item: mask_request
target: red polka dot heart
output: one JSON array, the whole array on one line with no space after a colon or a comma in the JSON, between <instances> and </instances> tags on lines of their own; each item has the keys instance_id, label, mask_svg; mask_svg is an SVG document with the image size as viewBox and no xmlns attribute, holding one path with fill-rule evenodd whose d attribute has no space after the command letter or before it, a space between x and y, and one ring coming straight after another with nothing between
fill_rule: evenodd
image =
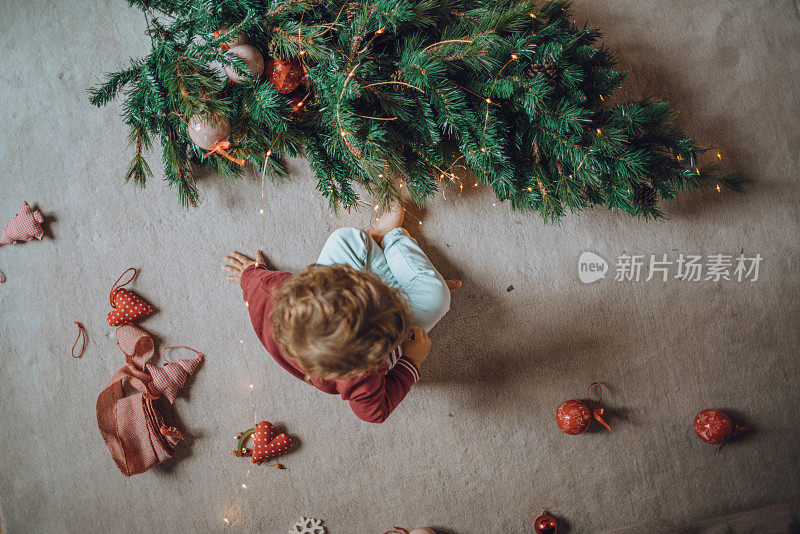
<instances>
[{"instance_id":1,"label":"red polka dot heart","mask_svg":"<svg viewBox=\"0 0 800 534\"><path fill-rule=\"evenodd\" d=\"M123 273L114 285L110 294L110 304L114 309L108 313L107 320L110 326L115 327L123 326L135 321L140 318L149 314L153 311L152 307L140 297L131 291L122 287L132 281L137 276L137 270L132 267ZM123 284L117 285L119 282L129 271L133 271L131 278Z\"/></svg>"},{"instance_id":2,"label":"red polka dot heart","mask_svg":"<svg viewBox=\"0 0 800 534\"><path fill-rule=\"evenodd\" d=\"M251 459L252 463L260 464L262 461L287 452L292 446L291 438L286 433L277 434L272 424L267 421L262 421L256 425L253 435L253 446Z\"/></svg>"}]
</instances>

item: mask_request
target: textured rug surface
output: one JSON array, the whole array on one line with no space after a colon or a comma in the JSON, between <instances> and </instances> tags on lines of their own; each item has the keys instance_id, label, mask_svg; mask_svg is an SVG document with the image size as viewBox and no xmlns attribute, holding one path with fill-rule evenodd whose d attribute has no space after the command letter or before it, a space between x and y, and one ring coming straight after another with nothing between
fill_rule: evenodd
<instances>
[{"instance_id":1,"label":"textured rug surface","mask_svg":"<svg viewBox=\"0 0 800 534\"><path fill-rule=\"evenodd\" d=\"M323 519L331 534L379 534L393 526L434 525L449 533L530 532L533 518L546 507L575 533L595 532L656 519L679 525L800 498L798 359L800 297L798 271L800 17L793 1L608 0L575 2L575 19L601 28L631 74L625 97L660 96L676 104L680 124L703 145L720 148L726 170L739 170L757 181L746 197L709 192L686 196L665 207L669 220L649 224L599 210L568 216L561 226L545 226L536 215L512 213L484 188L445 191L410 226L445 276L464 280L450 313L431 334L434 346L419 383L385 424L371 425L357 421L343 401L316 391L279 368L263 350L250 328L239 288L224 281L219 259L234 248L249 253L260 246L281 269L298 270L314 260L328 233L339 226L368 224L369 210L336 218L316 192L305 160L290 161L291 181L264 185L264 217L260 218L261 182L252 173L234 186L211 174L198 181L204 200L198 209L182 210L158 174L144 191L121 183L130 157L118 103L101 110L89 106L85 90L97 76L146 51L144 18L121 0L63 2L8 0L0 4L2 54L0 73L0 225L26 200L46 215L45 240L0 248L0 366L0 514L3 532L284 532L303 515ZM130 265L142 270L133 288L159 311L141 323L163 345L189 345L207 357L168 415L187 436L175 460L127 480L119 474L97 429L94 405L99 392L123 360L106 319L110 285ZM624 253L676 257L680 254L762 255L758 281L685 281L674 278L635 282L614 281L615 259ZM230 455L236 433L252 426L250 372L257 417L283 426L301 445L281 460L287 469L257 468L247 478L248 490L237 491L251 464ZM607 420L614 430L567 437L553 423L557 404L571 398L584 398L588 383L605 381ZM721 407L755 430L749 438L715 451L695 438L691 422L699 409ZM587 286L579 281L577 262L582 251L593 251L611 262L607 278ZM87 326L88 344L82 360L70 358L76 320ZM155 171L161 164L157 152L148 160ZM229 528L221 521L231 501Z\"/></svg>"}]
</instances>

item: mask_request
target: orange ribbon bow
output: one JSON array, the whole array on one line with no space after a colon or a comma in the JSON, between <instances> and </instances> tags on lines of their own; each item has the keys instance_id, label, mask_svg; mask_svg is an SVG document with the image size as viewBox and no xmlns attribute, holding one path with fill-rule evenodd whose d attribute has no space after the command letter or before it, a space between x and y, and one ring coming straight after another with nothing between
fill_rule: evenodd
<instances>
[{"instance_id":1,"label":"orange ribbon bow","mask_svg":"<svg viewBox=\"0 0 800 534\"><path fill-rule=\"evenodd\" d=\"M605 422L601 416L603 415L605 409L600 407L592 409L592 414L595 419L606 428L611 431L610 426ZM601 384L598 382L593 382L588 388L587 392L591 397L591 388L596 385L599 391L599 398L595 404L599 406L602 401L602 396L603 394Z\"/></svg>"},{"instance_id":2,"label":"orange ribbon bow","mask_svg":"<svg viewBox=\"0 0 800 534\"><path fill-rule=\"evenodd\" d=\"M205 154L203 156L202 160L213 154L217 154L223 156L231 161L240 165L245 165L245 159L236 158L232 157L226 150L230 148L231 144L229 140L225 140L217 143Z\"/></svg>"}]
</instances>

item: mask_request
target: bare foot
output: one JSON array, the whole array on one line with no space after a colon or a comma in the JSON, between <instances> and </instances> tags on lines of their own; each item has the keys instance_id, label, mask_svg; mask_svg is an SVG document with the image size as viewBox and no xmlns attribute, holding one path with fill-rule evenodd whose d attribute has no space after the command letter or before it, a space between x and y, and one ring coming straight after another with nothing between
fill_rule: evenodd
<instances>
[{"instance_id":1,"label":"bare foot","mask_svg":"<svg viewBox=\"0 0 800 534\"><path fill-rule=\"evenodd\" d=\"M446 284L448 288L451 293L461 288L463 284L460 280L445 280Z\"/></svg>"},{"instance_id":2,"label":"bare foot","mask_svg":"<svg viewBox=\"0 0 800 534\"><path fill-rule=\"evenodd\" d=\"M394 229L402 226L405 210L401 204L396 204L389 209L391 210L381 213L373 222L367 233L382 247L382 241L385 235Z\"/></svg>"}]
</instances>

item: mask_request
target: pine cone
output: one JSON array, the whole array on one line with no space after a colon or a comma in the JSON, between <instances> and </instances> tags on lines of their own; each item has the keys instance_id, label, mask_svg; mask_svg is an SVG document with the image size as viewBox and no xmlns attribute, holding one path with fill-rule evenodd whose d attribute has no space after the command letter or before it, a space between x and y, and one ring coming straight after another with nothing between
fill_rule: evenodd
<instances>
[{"instance_id":1,"label":"pine cone","mask_svg":"<svg viewBox=\"0 0 800 534\"><path fill-rule=\"evenodd\" d=\"M656 205L658 198L656 191L651 186L644 184L645 185L640 185L634 189L633 196L633 200L635 204L644 209L652 208Z\"/></svg>"},{"instance_id":2,"label":"pine cone","mask_svg":"<svg viewBox=\"0 0 800 534\"><path fill-rule=\"evenodd\" d=\"M558 74L558 70L555 63L538 62L529 66L529 67L526 71L526 76L530 79L540 75L544 76L551 82L555 81Z\"/></svg>"},{"instance_id":3,"label":"pine cone","mask_svg":"<svg viewBox=\"0 0 800 534\"><path fill-rule=\"evenodd\" d=\"M397 84L392 87L394 87L402 92L402 93L407 94L411 92L411 89L406 85L401 84ZM399 70L397 70L390 76L390 80L396 82L402 82Z\"/></svg>"},{"instance_id":4,"label":"pine cone","mask_svg":"<svg viewBox=\"0 0 800 534\"><path fill-rule=\"evenodd\" d=\"M346 13L346 18L349 22L353 21L360 7L360 3L355 1L350 1L345 9Z\"/></svg>"}]
</instances>

